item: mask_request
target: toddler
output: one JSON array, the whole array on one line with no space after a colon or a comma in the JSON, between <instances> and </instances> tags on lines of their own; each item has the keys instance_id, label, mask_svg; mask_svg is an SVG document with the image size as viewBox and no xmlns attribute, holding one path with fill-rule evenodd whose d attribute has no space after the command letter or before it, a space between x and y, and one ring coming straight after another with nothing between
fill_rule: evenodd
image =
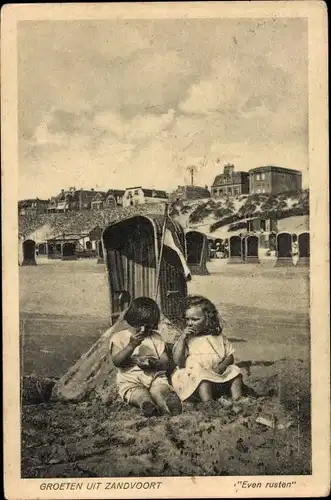
<instances>
[{"instance_id":1,"label":"toddler","mask_svg":"<svg viewBox=\"0 0 331 500\"><path fill-rule=\"evenodd\" d=\"M169 363L165 342L156 330L160 320L160 311L156 302L148 297L140 297L133 300L124 316L125 321L133 328L115 333L110 339L110 352L114 365L118 368L117 381L120 396L124 401L141 409L144 416L148 417L160 414L180 414L182 409L180 400L168 382L167 375Z\"/></svg>"},{"instance_id":2,"label":"toddler","mask_svg":"<svg viewBox=\"0 0 331 500\"><path fill-rule=\"evenodd\" d=\"M213 303L203 296L187 296L184 310L186 325L184 332L173 347L173 358L177 368L172 375L172 385L183 402L192 396L198 396L201 401L209 401L220 396L222 392L228 390L235 401L242 396L243 383L240 368L234 364L234 350L230 343L223 335L217 310Z\"/></svg>"}]
</instances>

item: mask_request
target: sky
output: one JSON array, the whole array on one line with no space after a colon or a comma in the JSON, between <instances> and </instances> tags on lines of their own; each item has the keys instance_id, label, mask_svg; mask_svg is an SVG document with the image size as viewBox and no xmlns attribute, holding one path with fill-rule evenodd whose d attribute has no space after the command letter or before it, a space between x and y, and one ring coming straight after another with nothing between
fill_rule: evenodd
<instances>
[{"instance_id":1,"label":"sky","mask_svg":"<svg viewBox=\"0 0 331 500\"><path fill-rule=\"evenodd\" d=\"M304 187L308 185L308 72L307 23L306 19L212 19L68 21L21 21L18 30L18 129L19 151L19 198L47 198L69 187L104 190L137 186L170 190L191 181L187 166L196 165L194 184L210 186L216 175L222 172L224 163L233 163L236 169L245 171L261 165L275 165L302 170Z\"/></svg>"}]
</instances>

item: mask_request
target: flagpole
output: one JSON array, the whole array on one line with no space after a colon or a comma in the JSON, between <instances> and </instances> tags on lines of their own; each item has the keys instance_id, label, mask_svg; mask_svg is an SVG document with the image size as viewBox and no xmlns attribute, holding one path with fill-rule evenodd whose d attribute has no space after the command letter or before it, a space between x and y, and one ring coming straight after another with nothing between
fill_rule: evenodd
<instances>
[{"instance_id":1,"label":"flagpole","mask_svg":"<svg viewBox=\"0 0 331 500\"><path fill-rule=\"evenodd\" d=\"M159 257L157 265L156 280L156 285L155 296L154 300L157 301L157 299L159 288L160 273L161 269L161 265L163 250L165 238L166 227L168 216L168 204L166 201L165 205L164 214L164 218L162 230L161 246L160 248Z\"/></svg>"}]
</instances>

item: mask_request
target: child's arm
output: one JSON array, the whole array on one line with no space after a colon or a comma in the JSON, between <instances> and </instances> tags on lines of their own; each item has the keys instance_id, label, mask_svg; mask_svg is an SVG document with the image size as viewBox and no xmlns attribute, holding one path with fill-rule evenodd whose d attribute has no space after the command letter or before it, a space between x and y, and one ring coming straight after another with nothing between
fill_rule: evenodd
<instances>
[{"instance_id":1,"label":"child's arm","mask_svg":"<svg viewBox=\"0 0 331 500\"><path fill-rule=\"evenodd\" d=\"M138 347L145 337L144 332L137 331L139 332L132 333L130 339L129 344L124 348L112 355L112 360L114 365L118 368L127 366L135 349Z\"/></svg>"},{"instance_id":2,"label":"child's arm","mask_svg":"<svg viewBox=\"0 0 331 500\"><path fill-rule=\"evenodd\" d=\"M167 371L169 367L169 359L167 354L165 350L160 357L159 359L153 358L149 358L149 367L153 369L164 371Z\"/></svg>"},{"instance_id":3,"label":"child's arm","mask_svg":"<svg viewBox=\"0 0 331 500\"><path fill-rule=\"evenodd\" d=\"M176 365L180 368L186 367L185 366L187 354L187 345L186 343L188 336L194 334L192 328L186 328L176 343L173 348L173 359Z\"/></svg>"},{"instance_id":4,"label":"child's arm","mask_svg":"<svg viewBox=\"0 0 331 500\"><path fill-rule=\"evenodd\" d=\"M222 361L218 364L215 370L220 375L224 373L228 366L234 364L234 358L233 354L230 354Z\"/></svg>"}]
</instances>

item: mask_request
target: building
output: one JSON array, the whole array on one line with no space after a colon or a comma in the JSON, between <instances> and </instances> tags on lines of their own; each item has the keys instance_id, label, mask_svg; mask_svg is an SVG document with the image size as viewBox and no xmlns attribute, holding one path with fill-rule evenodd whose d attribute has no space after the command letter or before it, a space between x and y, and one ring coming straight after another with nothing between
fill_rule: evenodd
<instances>
[{"instance_id":1,"label":"building","mask_svg":"<svg viewBox=\"0 0 331 500\"><path fill-rule=\"evenodd\" d=\"M30 199L20 200L18 203L18 214L21 215L36 215L43 214L47 213L48 206L49 204L49 200L42 200L38 198L34 198L36 199Z\"/></svg>"},{"instance_id":2,"label":"building","mask_svg":"<svg viewBox=\"0 0 331 500\"><path fill-rule=\"evenodd\" d=\"M291 191L294 192L299 192L302 188L302 175L300 171L274 166L263 166L249 170L249 190L250 194L262 193L275 194Z\"/></svg>"},{"instance_id":3,"label":"building","mask_svg":"<svg viewBox=\"0 0 331 500\"><path fill-rule=\"evenodd\" d=\"M224 166L223 173L216 176L213 184L211 188L211 193L212 197L235 196L249 193L249 173L241 171L236 172L234 165L228 164Z\"/></svg>"},{"instance_id":4,"label":"building","mask_svg":"<svg viewBox=\"0 0 331 500\"><path fill-rule=\"evenodd\" d=\"M170 194L170 201L174 202L179 201L193 200L197 199L210 198L210 191L208 190L208 186L202 187L198 186L186 185L184 186L178 186L177 189Z\"/></svg>"},{"instance_id":5,"label":"building","mask_svg":"<svg viewBox=\"0 0 331 500\"><path fill-rule=\"evenodd\" d=\"M78 211L89 210L91 207L91 203L98 193L104 197L106 193L103 191L96 191L92 188L91 190L80 189L78 190L74 187L70 187L67 191L63 189L61 191L57 196L51 198L49 204L48 209L48 213L58 213L70 211Z\"/></svg>"},{"instance_id":6,"label":"building","mask_svg":"<svg viewBox=\"0 0 331 500\"><path fill-rule=\"evenodd\" d=\"M104 194L98 192L94 197L91 202L91 210L101 210L99 209L121 206L123 205L123 198L125 191L123 190L110 189Z\"/></svg>"},{"instance_id":7,"label":"building","mask_svg":"<svg viewBox=\"0 0 331 500\"><path fill-rule=\"evenodd\" d=\"M250 232L277 232L278 228L277 221L277 219L271 219L253 218L248 221L247 222L247 231Z\"/></svg>"},{"instance_id":8,"label":"building","mask_svg":"<svg viewBox=\"0 0 331 500\"><path fill-rule=\"evenodd\" d=\"M123 196L123 207L135 206L140 204L151 203L155 203L166 202L168 199L166 192L162 190L148 189L142 188L141 186L135 187L127 188Z\"/></svg>"}]
</instances>

